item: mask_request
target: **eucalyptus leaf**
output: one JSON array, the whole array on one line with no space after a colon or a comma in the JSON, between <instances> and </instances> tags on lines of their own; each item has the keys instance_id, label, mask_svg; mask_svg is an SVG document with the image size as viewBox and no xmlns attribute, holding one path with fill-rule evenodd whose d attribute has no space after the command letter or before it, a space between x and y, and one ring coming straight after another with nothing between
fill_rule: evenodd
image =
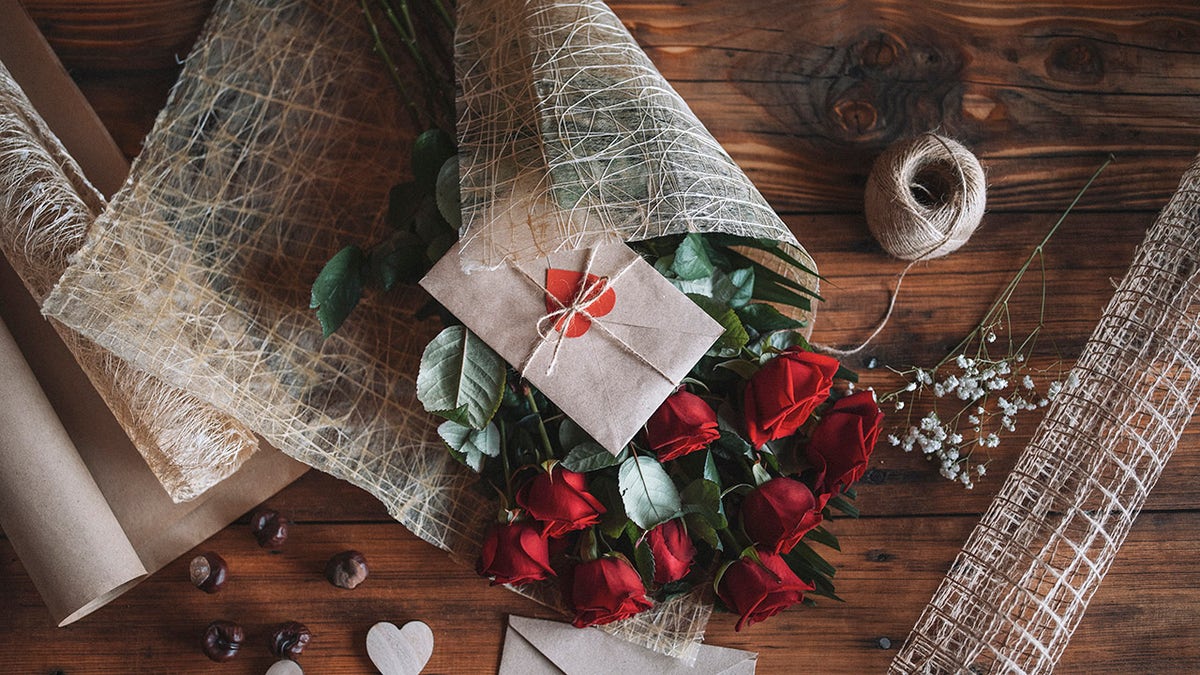
<instances>
[{"instance_id":1,"label":"eucalyptus leaf","mask_svg":"<svg viewBox=\"0 0 1200 675\"><path fill-rule=\"evenodd\" d=\"M562 465L569 470L580 473L585 473L613 466L619 463L618 457L614 455L602 446L594 442L584 442L571 449L562 461Z\"/></svg>"},{"instance_id":2,"label":"eucalyptus leaf","mask_svg":"<svg viewBox=\"0 0 1200 675\"><path fill-rule=\"evenodd\" d=\"M452 326L445 329L428 344L423 353L417 380L417 395L427 411L445 416L446 412L465 406L465 420L472 428L483 429L498 408L502 397L507 370L502 359L479 338L462 326Z\"/></svg>"},{"instance_id":3,"label":"eucalyptus leaf","mask_svg":"<svg viewBox=\"0 0 1200 675\"><path fill-rule=\"evenodd\" d=\"M658 461L650 457L634 456L621 463L618 476L620 492L625 511L629 518L640 527L647 530L678 515L681 509L680 495L672 480Z\"/></svg>"},{"instance_id":4,"label":"eucalyptus leaf","mask_svg":"<svg viewBox=\"0 0 1200 675\"><path fill-rule=\"evenodd\" d=\"M326 339L339 328L360 300L367 274L366 256L360 248L352 245L344 248L332 257L325 265L313 283L311 291L310 308L317 310L316 314L322 328L323 335Z\"/></svg>"},{"instance_id":5,"label":"eucalyptus leaf","mask_svg":"<svg viewBox=\"0 0 1200 675\"><path fill-rule=\"evenodd\" d=\"M686 280L694 280L713 276L714 267L706 251L702 236L695 233L686 235L676 250L674 260L672 264L672 270L679 279Z\"/></svg>"},{"instance_id":6,"label":"eucalyptus leaf","mask_svg":"<svg viewBox=\"0 0 1200 675\"><path fill-rule=\"evenodd\" d=\"M482 471L485 457L498 457L500 450L500 435L496 425L488 423L482 430L474 429L451 420L447 420L438 426L438 434L452 450L456 452L467 466L478 472Z\"/></svg>"}]
</instances>

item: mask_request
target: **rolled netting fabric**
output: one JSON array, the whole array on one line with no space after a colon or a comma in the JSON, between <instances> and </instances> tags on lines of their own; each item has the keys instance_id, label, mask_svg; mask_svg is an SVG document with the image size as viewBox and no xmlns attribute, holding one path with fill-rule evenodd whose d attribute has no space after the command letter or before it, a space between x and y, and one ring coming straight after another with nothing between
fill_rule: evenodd
<instances>
[{"instance_id":1,"label":"rolled netting fabric","mask_svg":"<svg viewBox=\"0 0 1200 675\"><path fill-rule=\"evenodd\" d=\"M553 252L686 232L717 232L779 241L795 249L796 256L811 262L781 219L660 73L614 13L601 0L461 0L458 10L459 24L455 42L459 117L463 258L464 269L534 259Z\"/></svg>"},{"instance_id":2,"label":"rolled netting fabric","mask_svg":"<svg viewBox=\"0 0 1200 675\"><path fill-rule=\"evenodd\" d=\"M6 68L0 64L0 249L37 302L43 301L68 263L68 257L82 245L87 231L106 203L36 112ZM234 472L257 449L257 437L245 426L181 390L139 370L55 321L55 328L91 382L173 500L178 502L193 499Z\"/></svg>"},{"instance_id":3,"label":"rolled netting fabric","mask_svg":"<svg viewBox=\"0 0 1200 675\"><path fill-rule=\"evenodd\" d=\"M45 310L126 360L236 417L289 455L371 492L407 529L472 564L496 506L474 474L452 460L414 393L420 354L441 325L416 318L426 296L411 286L365 297L345 324L326 341L308 306L310 285L327 260L344 246L382 240L388 189L403 178L414 130L355 2L221 0L122 189L113 199L45 304ZM482 218L555 224L537 247L588 246L609 240L709 229L783 240L804 261L812 260L653 67L604 5L589 3L529 3L543 33L478 42L458 36L456 60L460 75L485 63L496 67L527 52L511 52L512 41L564 39L559 67L538 61L553 51L544 44L531 53L542 77L514 86L547 88L550 76L581 80L595 68L571 55L604 48L568 40L584 25L621 42L619 51L642 80L631 92L641 107L618 106L616 118L582 110L618 71L607 71L580 100L552 113L540 97L529 101L539 111L533 126L491 128L493 134L545 134L546 155L524 168L526 147L513 148L515 164L487 164L490 174L474 175L470 144L498 145L474 122L463 99L494 107L478 88L460 90L460 134L464 151L465 236L473 236ZM697 592L605 629L672 656L693 659L712 605ZM666 131L638 130L637 143L625 143L624 131L597 136L582 128L588 119L601 126L666 123ZM599 145L584 157L551 159L581 148L564 130L569 126ZM555 586L516 589L555 607L562 605ZM470 24L471 2L460 8L460 25ZM551 130L555 115L580 115ZM617 206L612 218L600 215L610 198ZM626 168L615 174L594 172L600 166ZM586 177L565 179L570 164ZM592 194L602 186L631 193ZM501 173L529 168L505 183ZM535 185L547 188L532 198L524 193ZM571 19L566 30L545 25ZM501 181L488 197L487 180ZM558 228L580 220L582 230Z\"/></svg>"},{"instance_id":4,"label":"rolled netting fabric","mask_svg":"<svg viewBox=\"0 0 1200 675\"><path fill-rule=\"evenodd\" d=\"M1053 403L1006 482L965 545L892 664L892 673L1050 673L1054 668L1200 401L1200 161L1198 157L1183 177L1177 192L1152 226L1071 373L1070 381Z\"/></svg>"}]
</instances>

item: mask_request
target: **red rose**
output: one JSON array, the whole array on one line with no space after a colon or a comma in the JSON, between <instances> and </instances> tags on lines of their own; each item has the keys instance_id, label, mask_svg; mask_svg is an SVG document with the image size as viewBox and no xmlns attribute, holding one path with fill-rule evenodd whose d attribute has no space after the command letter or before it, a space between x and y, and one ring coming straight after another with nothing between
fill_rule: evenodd
<instances>
[{"instance_id":1,"label":"red rose","mask_svg":"<svg viewBox=\"0 0 1200 675\"><path fill-rule=\"evenodd\" d=\"M821 509L812 491L803 483L787 477L779 477L762 484L747 495L741 506L741 514L744 530L755 542L756 546L768 549L777 554L790 552L805 534L820 524L822 520Z\"/></svg>"},{"instance_id":2,"label":"red rose","mask_svg":"<svg viewBox=\"0 0 1200 675\"><path fill-rule=\"evenodd\" d=\"M660 461L667 461L707 447L720 436L716 414L713 409L698 396L681 390L668 397L649 419L646 424L646 439L649 447L657 452Z\"/></svg>"},{"instance_id":3,"label":"red rose","mask_svg":"<svg viewBox=\"0 0 1200 675\"><path fill-rule=\"evenodd\" d=\"M477 565L477 571L481 576L492 577L492 584L522 584L541 580L555 574L550 565L547 540L539 532L535 523L528 521L493 526L485 540Z\"/></svg>"},{"instance_id":4,"label":"red rose","mask_svg":"<svg viewBox=\"0 0 1200 675\"><path fill-rule=\"evenodd\" d=\"M741 615L735 627L738 632L744 627L765 620L803 599L805 592L814 590L814 586L799 579L780 556L758 548L757 552L761 564L752 558L744 557L731 564L721 577L718 587L718 595L728 608Z\"/></svg>"},{"instance_id":5,"label":"red rose","mask_svg":"<svg viewBox=\"0 0 1200 675\"><path fill-rule=\"evenodd\" d=\"M605 509L601 503L585 489L585 478L583 474L570 471L556 465L550 471L539 473L518 491L515 501L535 519L543 523L543 537L557 537L571 531L585 528L598 523Z\"/></svg>"},{"instance_id":6,"label":"red rose","mask_svg":"<svg viewBox=\"0 0 1200 675\"><path fill-rule=\"evenodd\" d=\"M576 565L571 590L571 599L576 615L572 625L581 628L588 626L605 624L630 617L650 608L653 604L647 597L639 574L625 559L617 557L603 557Z\"/></svg>"},{"instance_id":7,"label":"red rose","mask_svg":"<svg viewBox=\"0 0 1200 675\"><path fill-rule=\"evenodd\" d=\"M832 495L848 487L861 478L867 467L868 460L880 433L883 417L872 391L863 391L838 400L824 415L814 430L807 449L807 458L817 470L817 490Z\"/></svg>"},{"instance_id":8,"label":"red rose","mask_svg":"<svg viewBox=\"0 0 1200 675\"><path fill-rule=\"evenodd\" d=\"M782 353L769 361L749 379L744 396L744 412L749 439L753 446L758 447L769 441L791 435L807 420L813 409L827 398L833 376L839 368L838 361L830 357L793 348Z\"/></svg>"},{"instance_id":9,"label":"red rose","mask_svg":"<svg viewBox=\"0 0 1200 675\"><path fill-rule=\"evenodd\" d=\"M659 525L648 533L647 539L652 552L655 565L654 570L654 583L663 584L679 580L687 575L697 551L687 533L682 520L673 519Z\"/></svg>"}]
</instances>

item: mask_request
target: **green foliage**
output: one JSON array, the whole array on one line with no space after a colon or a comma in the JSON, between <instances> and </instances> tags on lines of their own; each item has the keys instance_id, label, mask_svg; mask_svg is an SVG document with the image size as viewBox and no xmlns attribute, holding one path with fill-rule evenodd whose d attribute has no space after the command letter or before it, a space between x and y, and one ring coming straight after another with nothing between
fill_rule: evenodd
<instances>
[{"instance_id":1,"label":"green foliage","mask_svg":"<svg viewBox=\"0 0 1200 675\"><path fill-rule=\"evenodd\" d=\"M449 134L437 127L424 132L417 137L412 152L412 168L415 181L428 192L433 190L437 181L438 174L447 160L456 154L457 150L454 140Z\"/></svg>"},{"instance_id":2,"label":"green foliage","mask_svg":"<svg viewBox=\"0 0 1200 675\"><path fill-rule=\"evenodd\" d=\"M618 457L594 441L580 443L570 450L562 461L564 467L572 471L584 473L606 468L617 465L620 461Z\"/></svg>"},{"instance_id":3,"label":"green foliage","mask_svg":"<svg viewBox=\"0 0 1200 675\"><path fill-rule=\"evenodd\" d=\"M429 343L423 353L417 380L417 395L427 411L476 429L483 429L498 408L502 398L507 369L502 359L475 335L462 326L452 326L445 329Z\"/></svg>"},{"instance_id":4,"label":"green foliage","mask_svg":"<svg viewBox=\"0 0 1200 675\"><path fill-rule=\"evenodd\" d=\"M367 260L362 250L355 246L347 246L332 257L325 265L313 284L311 292L310 308L315 309L324 337L328 337L339 328L360 300L367 275Z\"/></svg>"},{"instance_id":5,"label":"green foliage","mask_svg":"<svg viewBox=\"0 0 1200 675\"><path fill-rule=\"evenodd\" d=\"M438 434L449 447L454 457L477 472L483 471L485 457L498 457L500 450L500 433L494 424L488 424L481 430L462 425L452 420L447 420L438 426Z\"/></svg>"},{"instance_id":6,"label":"green foliage","mask_svg":"<svg viewBox=\"0 0 1200 675\"><path fill-rule=\"evenodd\" d=\"M687 281L707 278L712 276L715 268L708 255L701 235L692 233L686 236L680 244L675 253L671 269L679 279Z\"/></svg>"},{"instance_id":7,"label":"green foliage","mask_svg":"<svg viewBox=\"0 0 1200 675\"><path fill-rule=\"evenodd\" d=\"M660 463L653 458L641 456L627 458L620 466L618 478L621 497L627 517L640 527L647 530L676 516L681 510L680 496L676 487Z\"/></svg>"}]
</instances>

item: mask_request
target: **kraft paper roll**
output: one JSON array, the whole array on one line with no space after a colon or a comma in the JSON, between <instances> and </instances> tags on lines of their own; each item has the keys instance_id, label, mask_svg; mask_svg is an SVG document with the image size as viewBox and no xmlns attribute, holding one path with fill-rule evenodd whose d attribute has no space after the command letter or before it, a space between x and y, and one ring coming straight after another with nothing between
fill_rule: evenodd
<instances>
[{"instance_id":1,"label":"kraft paper roll","mask_svg":"<svg viewBox=\"0 0 1200 675\"><path fill-rule=\"evenodd\" d=\"M108 602L147 575L146 570L21 353L6 325L0 320L0 510L0 524L58 625L62 626Z\"/></svg>"}]
</instances>

